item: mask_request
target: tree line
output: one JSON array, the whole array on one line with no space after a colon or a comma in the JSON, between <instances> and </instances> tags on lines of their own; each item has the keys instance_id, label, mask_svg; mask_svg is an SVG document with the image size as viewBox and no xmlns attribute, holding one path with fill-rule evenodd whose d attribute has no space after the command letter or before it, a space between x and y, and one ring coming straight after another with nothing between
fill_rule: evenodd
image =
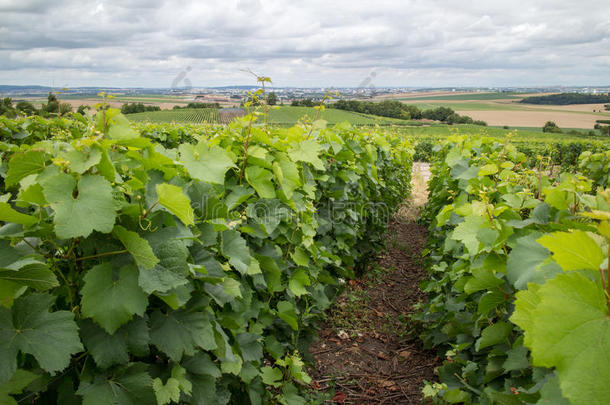
<instances>
[{"instance_id":1,"label":"tree line","mask_svg":"<svg viewBox=\"0 0 610 405\"><path fill-rule=\"evenodd\" d=\"M438 121L451 125L456 124L462 124L487 125L485 121L478 120L474 120L470 117L457 114L454 110L448 107L438 107L433 109L421 110L416 106L411 104L407 104L394 100L388 100L376 102L341 99L328 105L328 107L343 110L391 118L403 119L407 120L412 119L416 120L421 119L426 119ZM307 98L299 102L308 102Z\"/></svg>"},{"instance_id":2,"label":"tree line","mask_svg":"<svg viewBox=\"0 0 610 405\"><path fill-rule=\"evenodd\" d=\"M561 93L559 94L555 94L540 96L536 96L526 97L519 102L523 103L545 105L558 105L581 104L588 104L605 103L610 102L610 93L597 95L593 94L571 93Z\"/></svg>"},{"instance_id":3,"label":"tree line","mask_svg":"<svg viewBox=\"0 0 610 405\"><path fill-rule=\"evenodd\" d=\"M196 102L191 102L186 105L187 106L174 105L173 108L174 110L179 109L189 109L208 108L213 108L218 109L222 108L220 104L216 102L212 103Z\"/></svg>"},{"instance_id":4,"label":"tree line","mask_svg":"<svg viewBox=\"0 0 610 405\"><path fill-rule=\"evenodd\" d=\"M152 111L159 111L162 109L158 106L153 106L145 105L140 102L138 103L127 103L122 105L121 110L121 114L129 114L145 112Z\"/></svg>"},{"instance_id":5,"label":"tree line","mask_svg":"<svg viewBox=\"0 0 610 405\"><path fill-rule=\"evenodd\" d=\"M49 93L47 100L47 104L43 103L39 109L34 106L31 102L25 101L20 101L15 104L11 97L6 97L0 100L0 115L10 118L14 118L20 115L32 116L33 115L38 115L43 117L58 116L64 115L72 111L72 106L67 103L60 103L55 94Z\"/></svg>"}]
</instances>

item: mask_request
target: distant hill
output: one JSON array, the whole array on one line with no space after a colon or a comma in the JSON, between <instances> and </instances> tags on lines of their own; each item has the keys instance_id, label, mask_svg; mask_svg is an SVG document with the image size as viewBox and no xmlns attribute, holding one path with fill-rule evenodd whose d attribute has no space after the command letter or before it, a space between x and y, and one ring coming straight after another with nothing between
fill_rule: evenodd
<instances>
[{"instance_id":1,"label":"distant hill","mask_svg":"<svg viewBox=\"0 0 610 405\"><path fill-rule=\"evenodd\" d=\"M582 104L593 104L610 102L610 94L601 94L601 95L577 93L562 93L558 94L554 94L542 96L537 96L527 97L521 100L520 103L547 105L559 105Z\"/></svg>"}]
</instances>

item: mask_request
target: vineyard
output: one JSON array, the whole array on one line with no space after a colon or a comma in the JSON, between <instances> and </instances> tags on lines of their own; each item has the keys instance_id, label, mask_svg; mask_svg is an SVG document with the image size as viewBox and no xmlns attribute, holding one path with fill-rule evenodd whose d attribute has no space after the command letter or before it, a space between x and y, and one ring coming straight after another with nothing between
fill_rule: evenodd
<instances>
[{"instance_id":1,"label":"vineyard","mask_svg":"<svg viewBox=\"0 0 610 405\"><path fill-rule=\"evenodd\" d=\"M413 157L431 162L428 201L418 220L428 228L426 248L405 247L428 271L421 287L425 296L412 312L394 308L409 331L395 346L398 351L408 339L417 339L420 353L432 351L441 358L425 384L414 388L428 403L527 404L605 404L610 402L610 263L610 154L607 143L588 139L549 143L463 135L418 139L397 129L311 122L313 116L292 127L263 125L248 115L223 126L187 124L219 121L218 110L204 109L161 111L124 116L112 107L92 115L47 120L42 118L0 119L0 404L253 404L358 403L379 403L371 390L348 391L340 375L314 379L309 349L320 323L339 312L334 302L345 303L345 288L374 295L373 290L361 290L362 281L374 277L378 259L399 267L398 247L388 247L388 228L397 230L396 214L410 197ZM394 402L414 397L400 386L380 380ZM269 122L281 125L285 109L270 110ZM322 395L321 381L337 382L329 398ZM345 331L335 331L339 348L352 339ZM363 334L355 333L350 349L364 348ZM166 112L166 119L144 118ZM169 120L188 122L180 125L163 124Z\"/></svg>"},{"instance_id":2,"label":"vineyard","mask_svg":"<svg viewBox=\"0 0 610 405\"><path fill-rule=\"evenodd\" d=\"M424 327L422 338L428 347L444 348L446 360L438 371L440 382L431 382L424 390L428 396L440 402L456 403L549 404L602 404L610 401L610 391L604 382L610 374L609 362L610 268L608 262L610 234L610 189L606 189L610 164L608 152L598 154L584 153L577 167L553 175L551 168L542 161L532 169L526 169L527 157L513 145L489 139L470 139L454 136L435 155L430 184L430 199L423 217L431 231L428 252L430 263L430 279L423 287L430 297L416 317Z\"/></svg>"},{"instance_id":3,"label":"vineyard","mask_svg":"<svg viewBox=\"0 0 610 405\"><path fill-rule=\"evenodd\" d=\"M346 127L329 130L297 128L269 130L236 124L173 149L139 134L117 110L107 109L81 122L62 120L32 124L29 133L8 120L3 121L1 229L0 392L3 403L25 402L102 404L235 403L303 402L297 387L310 383L301 354L311 339L314 326L338 290L341 279L350 278L381 245L389 213L401 203L409 188L411 150L408 142L374 133L365 133Z\"/></svg>"},{"instance_id":4,"label":"vineyard","mask_svg":"<svg viewBox=\"0 0 610 405\"><path fill-rule=\"evenodd\" d=\"M354 125L407 125L410 121L375 116L347 111L328 109L319 113L314 107L303 107L277 106L269 109L268 122L276 125L287 126L294 126L300 121L312 121L317 117L326 121L332 125L344 122L348 122ZM188 123L229 124L234 118L246 115L246 110L238 108L216 109L206 108L208 109L187 109L165 110L131 114L127 116L131 121L138 122L161 123Z\"/></svg>"},{"instance_id":5,"label":"vineyard","mask_svg":"<svg viewBox=\"0 0 610 405\"><path fill-rule=\"evenodd\" d=\"M166 110L129 114L128 117L131 121L138 122L165 123L171 122L188 123L220 123L219 109L205 108L203 109L186 109Z\"/></svg>"}]
</instances>

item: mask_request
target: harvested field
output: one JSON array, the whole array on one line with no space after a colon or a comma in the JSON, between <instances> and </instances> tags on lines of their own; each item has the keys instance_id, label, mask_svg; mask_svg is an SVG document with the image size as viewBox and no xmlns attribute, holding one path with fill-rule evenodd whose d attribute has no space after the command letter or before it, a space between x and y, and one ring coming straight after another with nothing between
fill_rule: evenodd
<instances>
[{"instance_id":1,"label":"harvested field","mask_svg":"<svg viewBox=\"0 0 610 405\"><path fill-rule=\"evenodd\" d=\"M489 125L496 126L508 125L506 126L532 127L542 127L548 121L553 121L561 128L593 128L597 119L602 119L603 116L594 114L550 111L519 111L467 110L465 111L459 111L460 114L469 116L476 120L485 120Z\"/></svg>"}]
</instances>

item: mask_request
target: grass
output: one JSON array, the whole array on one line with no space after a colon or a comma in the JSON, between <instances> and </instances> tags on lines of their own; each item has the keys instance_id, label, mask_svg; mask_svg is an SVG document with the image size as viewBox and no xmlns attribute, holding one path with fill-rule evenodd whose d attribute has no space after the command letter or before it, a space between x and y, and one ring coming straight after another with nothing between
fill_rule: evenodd
<instances>
[{"instance_id":1,"label":"grass","mask_svg":"<svg viewBox=\"0 0 610 405\"><path fill-rule=\"evenodd\" d=\"M358 332L374 332L376 327L369 307L371 299L369 291L377 286L384 274L391 272L393 268L383 268L374 262L367 271L366 276L352 285L348 285L345 291L337 301L337 309L329 312L328 322L335 332L342 330L349 334L351 338L355 338Z\"/></svg>"},{"instance_id":2,"label":"grass","mask_svg":"<svg viewBox=\"0 0 610 405\"><path fill-rule=\"evenodd\" d=\"M455 125L451 126L445 125L436 125L427 127L407 127L399 129L406 136L415 138L422 137L437 137L441 138L457 134L468 134L504 138L509 134L513 135L516 140L537 140L560 141L582 141L583 139L592 140L607 140L607 138L599 137L579 136L567 134L544 133L536 129L518 129L512 128L506 129L499 127L488 127L472 125Z\"/></svg>"},{"instance_id":3,"label":"grass","mask_svg":"<svg viewBox=\"0 0 610 405\"><path fill-rule=\"evenodd\" d=\"M466 102L462 103L441 102L437 103L407 103L410 105L414 105L423 110L432 109L440 107L448 107L456 111L539 111L539 109L527 108L529 107L516 104L500 103L496 103L474 102L470 103Z\"/></svg>"},{"instance_id":4,"label":"grass","mask_svg":"<svg viewBox=\"0 0 610 405\"><path fill-rule=\"evenodd\" d=\"M335 109L328 108L321 112L319 118L325 120L331 125L346 121L353 125L408 125L409 121L397 119L382 117ZM313 120L316 117L317 111L314 107L303 107L281 106L278 108L271 108L269 111L269 123L281 125L294 125L299 121L305 119Z\"/></svg>"},{"instance_id":5,"label":"grass","mask_svg":"<svg viewBox=\"0 0 610 405\"><path fill-rule=\"evenodd\" d=\"M523 97L519 93L499 92L493 92L491 93L472 93L466 94L444 95L423 96L411 97L407 97L401 98L398 100L405 100L403 101L414 100L496 100L519 99Z\"/></svg>"}]
</instances>

